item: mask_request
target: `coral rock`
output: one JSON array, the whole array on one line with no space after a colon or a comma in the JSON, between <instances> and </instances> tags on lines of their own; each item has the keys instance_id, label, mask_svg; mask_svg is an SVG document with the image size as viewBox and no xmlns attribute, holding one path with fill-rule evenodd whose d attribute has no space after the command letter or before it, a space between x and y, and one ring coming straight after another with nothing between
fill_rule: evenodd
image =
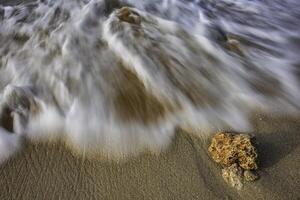
<instances>
[{"instance_id":1,"label":"coral rock","mask_svg":"<svg viewBox=\"0 0 300 200\"><path fill-rule=\"evenodd\" d=\"M225 167L228 167L235 163L236 159L236 152L234 148L232 148L232 143L233 139L234 138L229 135L224 133L217 133L212 139L211 146L210 144L209 151L214 161L220 164Z\"/></svg>"},{"instance_id":2,"label":"coral rock","mask_svg":"<svg viewBox=\"0 0 300 200\"><path fill-rule=\"evenodd\" d=\"M239 190L243 187L243 180L250 181L254 181L259 177L253 172L249 170L257 170L256 158L257 160L257 155L255 147L252 144L252 139L249 135L245 134L236 134L220 132L215 135L212 139L211 144L208 149L214 161L218 163L223 166L222 175L226 183Z\"/></svg>"},{"instance_id":3,"label":"coral rock","mask_svg":"<svg viewBox=\"0 0 300 200\"><path fill-rule=\"evenodd\" d=\"M259 178L257 174L254 172L247 170L245 170L243 176L244 174L244 179L249 182L252 182L258 179Z\"/></svg>"},{"instance_id":4,"label":"coral rock","mask_svg":"<svg viewBox=\"0 0 300 200\"><path fill-rule=\"evenodd\" d=\"M257 155L255 147L252 144L250 135L244 134L239 134L235 135L230 133L221 133L216 134L213 138L210 146L209 151L214 161L220 164L224 167L228 167L237 162L239 166L246 170L252 170L257 169L256 158L257 160Z\"/></svg>"},{"instance_id":5,"label":"coral rock","mask_svg":"<svg viewBox=\"0 0 300 200\"><path fill-rule=\"evenodd\" d=\"M225 167L227 168L222 169L222 176L226 183L227 183L231 186L239 190L243 187L242 178L242 170L236 163L232 165L229 167Z\"/></svg>"}]
</instances>

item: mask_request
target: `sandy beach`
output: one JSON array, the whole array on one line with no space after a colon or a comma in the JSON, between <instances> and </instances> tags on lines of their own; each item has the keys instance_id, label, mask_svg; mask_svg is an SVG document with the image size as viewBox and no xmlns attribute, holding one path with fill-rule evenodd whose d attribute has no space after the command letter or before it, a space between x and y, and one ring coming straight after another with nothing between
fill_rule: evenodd
<instances>
[{"instance_id":1,"label":"sandy beach","mask_svg":"<svg viewBox=\"0 0 300 200\"><path fill-rule=\"evenodd\" d=\"M209 138L205 139L193 138L182 132L177 134L167 152L157 156L145 154L121 163L111 162L100 160L90 160L83 157L74 156L63 144L25 144L26 148L1 166L0 193L0 199L60 199L273 199L300 199L300 194L300 137L299 133L300 127L299 120L285 117L277 118L269 118L258 115L253 122L255 129L254 133L257 139L260 162L260 179L253 183L246 184L242 190L238 191L226 185L221 176L219 167L210 159L207 153L207 147Z\"/></svg>"}]
</instances>

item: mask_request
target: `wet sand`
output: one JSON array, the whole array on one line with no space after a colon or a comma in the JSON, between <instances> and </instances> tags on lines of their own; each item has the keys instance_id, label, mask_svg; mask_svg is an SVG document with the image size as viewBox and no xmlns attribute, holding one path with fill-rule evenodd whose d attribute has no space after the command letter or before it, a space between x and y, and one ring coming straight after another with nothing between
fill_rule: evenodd
<instances>
[{"instance_id":1,"label":"wet sand","mask_svg":"<svg viewBox=\"0 0 300 200\"><path fill-rule=\"evenodd\" d=\"M220 174L220 169L207 155L208 138L204 139L192 137L183 132L178 132L172 144L167 151L158 156L148 154L144 154L125 162L118 163L99 160L89 160L83 157L74 156L63 144L31 144L27 142L24 149L8 161L0 165L0 200L11 199L115 199L204 199L300 199L300 120L286 117L269 118L257 114L254 121L255 130L260 158L260 179L253 183L246 184L242 190L238 191L225 184Z\"/></svg>"}]
</instances>

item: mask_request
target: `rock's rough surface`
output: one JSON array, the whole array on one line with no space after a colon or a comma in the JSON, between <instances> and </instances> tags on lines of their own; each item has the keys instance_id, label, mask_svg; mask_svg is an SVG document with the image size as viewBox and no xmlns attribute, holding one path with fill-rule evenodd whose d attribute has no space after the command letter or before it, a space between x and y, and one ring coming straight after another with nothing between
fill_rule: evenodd
<instances>
[{"instance_id":1,"label":"rock's rough surface","mask_svg":"<svg viewBox=\"0 0 300 200\"><path fill-rule=\"evenodd\" d=\"M257 169L256 158L257 160L257 155L255 147L252 145L250 136L245 134L239 134L225 133L221 132L216 134L213 138L210 146L209 151L214 161L220 164L224 167L228 167L235 163L239 163L237 164L244 169L249 170Z\"/></svg>"},{"instance_id":2,"label":"rock's rough surface","mask_svg":"<svg viewBox=\"0 0 300 200\"><path fill-rule=\"evenodd\" d=\"M243 187L242 178L243 171L242 170L236 163L232 165L229 167L225 167L227 168L222 169L222 176L226 183L227 183L231 186L239 190Z\"/></svg>"},{"instance_id":3,"label":"rock's rough surface","mask_svg":"<svg viewBox=\"0 0 300 200\"><path fill-rule=\"evenodd\" d=\"M257 157L257 153L256 150L251 141L251 137L249 135L243 134L239 134L234 136L233 143L233 148L235 148L236 153L238 162L241 167L246 170L255 170L257 169L257 165L256 161Z\"/></svg>"},{"instance_id":4,"label":"rock's rough surface","mask_svg":"<svg viewBox=\"0 0 300 200\"><path fill-rule=\"evenodd\" d=\"M254 172L253 171L245 170L243 176L244 174L244 179L249 182L250 182L254 181L258 179L258 175Z\"/></svg>"},{"instance_id":5,"label":"rock's rough surface","mask_svg":"<svg viewBox=\"0 0 300 200\"><path fill-rule=\"evenodd\" d=\"M243 180L250 181L255 181L258 177L254 172L249 170L254 170L258 169L256 161L257 157L257 153L255 148L252 143L252 139L249 135L245 134L235 134L231 133L219 132L212 138L211 144L208 149L213 160L218 163L223 167L222 171L222 175L224 179L228 184L237 189L241 189L243 185Z\"/></svg>"},{"instance_id":6,"label":"rock's rough surface","mask_svg":"<svg viewBox=\"0 0 300 200\"><path fill-rule=\"evenodd\" d=\"M233 141L233 137L231 135L224 133L217 133L212 139L211 146L210 144L209 151L214 161L220 164L224 167L228 167L234 163L236 162L237 157L236 153L236 149L232 146Z\"/></svg>"}]
</instances>

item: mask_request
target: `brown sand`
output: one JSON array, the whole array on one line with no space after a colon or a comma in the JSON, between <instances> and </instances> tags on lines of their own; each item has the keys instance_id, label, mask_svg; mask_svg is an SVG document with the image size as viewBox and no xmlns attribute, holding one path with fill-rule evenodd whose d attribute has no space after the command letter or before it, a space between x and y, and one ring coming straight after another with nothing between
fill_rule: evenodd
<instances>
[{"instance_id":1,"label":"brown sand","mask_svg":"<svg viewBox=\"0 0 300 200\"><path fill-rule=\"evenodd\" d=\"M261 162L260 179L253 183L246 184L242 190L236 191L225 184L220 174L221 172L217 165L208 157L207 150L208 140L193 138L184 133L178 133L168 151L159 156L145 154L123 163L117 163L84 159L83 157L76 157L61 144L43 144L35 145L27 143L24 149L13 158L0 166L0 200L13 199L120 199L189 199L279 199L300 199L300 120L292 119L286 117L270 119L257 114L254 121L255 129Z\"/></svg>"}]
</instances>

